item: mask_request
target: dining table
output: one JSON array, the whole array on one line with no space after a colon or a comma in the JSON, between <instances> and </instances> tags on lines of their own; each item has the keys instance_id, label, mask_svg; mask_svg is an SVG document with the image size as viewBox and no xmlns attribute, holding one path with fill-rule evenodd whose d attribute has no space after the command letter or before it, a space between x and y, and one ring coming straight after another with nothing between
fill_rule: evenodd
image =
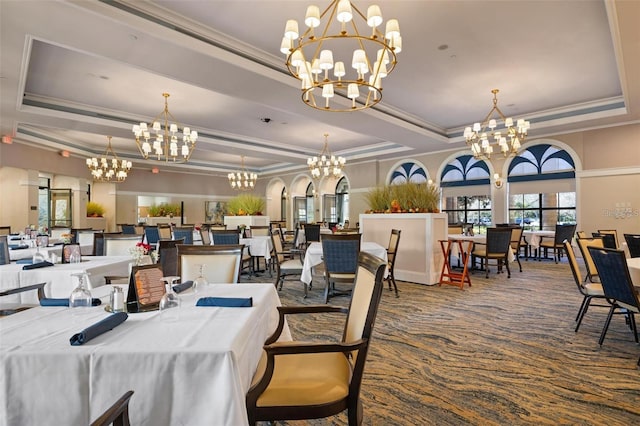
<instances>
[{"instance_id":1,"label":"dining table","mask_svg":"<svg viewBox=\"0 0 640 426\"><path fill-rule=\"evenodd\" d=\"M323 261L323 257L322 242L313 242L308 247L304 255L303 268L301 275L301 281L309 285L313 279L312 275L313 267L320 265ZM361 251L367 252L384 260L386 264L388 261L387 252L386 248L375 242L361 242Z\"/></svg>"},{"instance_id":2,"label":"dining table","mask_svg":"<svg viewBox=\"0 0 640 426\"><path fill-rule=\"evenodd\" d=\"M555 238L555 231L547 230L528 230L523 232L523 238L525 243L528 247L527 252L529 255L529 257L537 257L537 251L539 250L541 241L543 237L548 238Z\"/></svg>"},{"instance_id":3,"label":"dining table","mask_svg":"<svg viewBox=\"0 0 640 426\"><path fill-rule=\"evenodd\" d=\"M448 234L447 239L453 241L471 241L475 244L486 244L486 234L465 235L463 234ZM451 257L460 258L459 248L457 244L451 244L450 249L450 253ZM513 262L515 259L515 254L512 248L510 246L507 259L509 262Z\"/></svg>"},{"instance_id":4,"label":"dining table","mask_svg":"<svg viewBox=\"0 0 640 426\"><path fill-rule=\"evenodd\" d=\"M14 263L0 265L0 289L3 290L25 286L42 282L46 283L44 289L46 298L67 298L78 283L72 279L72 274L85 272L89 274L89 290L105 285L105 276L128 276L132 260L131 256L83 256L80 263L58 263L46 267L24 270L24 264ZM2 298L6 303L37 304L38 300L36 292L24 292Z\"/></svg>"},{"instance_id":5,"label":"dining table","mask_svg":"<svg viewBox=\"0 0 640 426\"><path fill-rule=\"evenodd\" d=\"M27 259L31 259L36 252L40 251L46 258L50 258L53 252L58 258L62 258L62 243L39 248L26 246L19 246L13 245L9 247L10 260L13 261ZM90 253L92 246L88 245L81 245L81 254Z\"/></svg>"},{"instance_id":6,"label":"dining table","mask_svg":"<svg viewBox=\"0 0 640 426\"><path fill-rule=\"evenodd\" d=\"M628 268L629 270L630 276L635 287L640 288L640 256L635 258L626 258Z\"/></svg>"},{"instance_id":7,"label":"dining table","mask_svg":"<svg viewBox=\"0 0 640 426\"><path fill-rule=\"evenodd\" d=\"M273 283L248 284L211 284L195 293L191 290L179 294L180 306L169 310L132 313L120 325L80 345L71 345L70 338L82 330L112 315L104 305L89 308L37 307L3 318L0 322L0 366L0 426L21 425L88 425L128 390L135 391L128 407L131 424L141 426L209 425L236 426L248 424L245 397L261 356L264 342L274 331L278 322L279 297ZM252 299L252 307L196 306L196 302L203 297ZM290 332L287 326L281 340L291 340Z\"/></svg>"}]
</instances>

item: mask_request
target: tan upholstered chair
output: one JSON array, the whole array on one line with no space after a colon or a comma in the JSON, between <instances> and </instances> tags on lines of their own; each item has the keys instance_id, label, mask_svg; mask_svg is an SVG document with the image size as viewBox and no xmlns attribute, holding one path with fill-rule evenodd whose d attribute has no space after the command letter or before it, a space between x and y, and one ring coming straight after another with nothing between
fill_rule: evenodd
<instances>
[{"instance_id":1,"label":"tan upholstered chair","mask_svg":"<svg viewBox=\"0 0 640 426\"><path fill-rule=\"evenodd\" d=\"M118 234L112 235L104 234L104 256L131 256L130 249L134 247L139 243L142 242L142 235L128 234Z\"/></svg>"},{"instance_id":2,"label":"tan upholstered chair","mask_svg":"<svg viewBox=\"0 0 640 426\"><path fill-rule=\"evenodd\" d=\"M255 226L255 225L250 227L252 237L259 236L268 236L271 234L271 230L270 226Z\"/></svg>"},{"instance_id":3,"label":"tan upholstered chair","mask_svg":"<svg viewBox=\"0 0 640 426\"><path fill-rule=\"evenodd\" d=\"M602 238L595 237L593 238L579 238L576 240L580 251L582 255L586 269L586 274L585 276L584 281L585 283L588 279L591 283L598 279L598 274L597 270L590 253L587 248L589 246L597 247L601 248L605 246Z\"/></svg>"},{"instance_id":4,"label":"tan upholstered chair","mask_svg":"<svg viewBox=\"0 0 640 426\"><path fill-rule=\"evenodd\" d=\"M569 242L565 240L565 248L574 279L579 291L583 296L583 300L575 320L577 323L575 330L576 333L580 326L581 322L589 307L592 306L608 307L610 305L590 305L593 298L605 300L604 293L601 283L583 283L577 260L573 248ZM589 260L591 256L589 252ZM585 248L587 252L589 251Z\"/></svg>"},{"instance_id":5,"label":"tan upholstered chair","mask_svg":"<svg viewBox=\"0 0 640 426\"><path fill-rule=\"evenodd\" d=\"M129 402L134 392L133 390L128 391L120 398L99 417L91 423L91 426L105 426L113 424L115 426L130 426L129 411Z\"/></svg>"},{"instance_id":6,"label":"tan upholstered chair","mask_svg":"<svg viewBox=\"0 0 640 426\"><path fill-rule=\"evenodd\" d=\"M555 229L555 233L553 239L549 237L543 236L540 237L540 242L538 254L538 260L542 260L540 254L544 249L545 255L548 251L548 249L553 249L555 263L558 263L564 250L564 240L571 242L573 238L576 229L576 225L570 224L563 225L559 224L556 224Z\"/></svg>"},{"instance_id":7,"label":"tan upholstered chair","mask_svg":"<svg viewBox=\"0 0 640 426\"><path fill-rule=\"evenodd\" d=\"M183 282L189 280L194 280L199 276L200 270L200 265L205 265L203 271L205 277L208 283L237 283L239 278L240 268L242 259L243 245L212 245L208 246L200 245L191 245L177 244L178 266L178 274L181 278Z\"/></svg>"},{"instance_id":8,"label":"tan upholstered chair","mask_svg":"<svg viewBox=\"0 0 640 426\"><path fill-rule=\"evenodd\" d=\"M383 286L382 280L386 264L381 259L364 252L359 255L357 273L351 301L348 309L324 305L320 306L279 306L280 321L274 334L265 342L264 351L246 398L249 425L255 425L257 421L312 419L332 416L347 410L349 426L362 423L363 409L359 396L368 349ZM286 322L286 315L317 313L347 314L342 339L328 342L277 342Z\"/></svg>"},{"instance_id":9,"label":"tan upholstered chair","mask_svg":"<svg viewBox=\"0 0 640 426\"><path fill-rule=\"evenodd\" d=\"M603 234L609 235L613 235L615 246L616 247L611 247L609 248L614 248L616 249L620 247L620 246L617 234L617 230L598 230L598 233Z\"/></svg>"},{"instance_id":10,"label":"tan upholstered chair","mask_svg":"<svg viewBox=\"0 0 640 426\"><path fill-rule=\"evenodd\" d=\"M159 239L172 239L172 233L171 226L167 224L158 224L157 228L158 228Z\"/></svg>"}]
</instances>

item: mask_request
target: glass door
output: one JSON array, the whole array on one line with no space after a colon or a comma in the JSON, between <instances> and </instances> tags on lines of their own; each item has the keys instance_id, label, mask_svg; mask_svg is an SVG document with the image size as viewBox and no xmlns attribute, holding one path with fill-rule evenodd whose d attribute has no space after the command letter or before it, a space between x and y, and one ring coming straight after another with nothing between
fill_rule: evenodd
<instances>
[{"instance_id":1,"label":"glass door","mask_svg":"<svg viewBox=\"0 0 640 426\"><path fill-rule=\"evenodd\" d=\"M50 213L51 227L65 227L72 228L72 189L49 189L50 207Z\"/></svg>"}]
</instances>

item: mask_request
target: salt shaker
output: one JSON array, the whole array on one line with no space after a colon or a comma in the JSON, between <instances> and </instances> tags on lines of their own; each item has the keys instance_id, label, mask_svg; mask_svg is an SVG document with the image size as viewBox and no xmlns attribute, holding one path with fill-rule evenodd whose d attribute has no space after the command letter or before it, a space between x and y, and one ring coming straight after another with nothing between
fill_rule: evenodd
<instances>
[{"instance_id":1,"label":"salt shaker","mask_svg":"<svg viewBox=\"0 0 640 426\"><path fill-rule=\"evenodd\" d=\"M111 293L110 298L110 304L113 312L124 312L124 294L122 288L117 286L114 286Z\"/></svg>"}]
</instances>

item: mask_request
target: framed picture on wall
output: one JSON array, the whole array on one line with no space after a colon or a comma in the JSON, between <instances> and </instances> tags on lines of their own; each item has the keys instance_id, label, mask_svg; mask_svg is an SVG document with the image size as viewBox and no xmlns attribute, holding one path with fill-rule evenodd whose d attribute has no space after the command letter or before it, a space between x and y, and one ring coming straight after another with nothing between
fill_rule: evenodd
<instances>
[{"instance_id":1,"label":"framed picture on wall","mask_svg":"<svg viewBox=\"0 0 640 426\"><path fill-rule=\"evenodd\" d=\"M216 201L205 201L205 221L208 223L224 223L224 216L226 213L226 202Z\"/></svg>"}]
</instances>

